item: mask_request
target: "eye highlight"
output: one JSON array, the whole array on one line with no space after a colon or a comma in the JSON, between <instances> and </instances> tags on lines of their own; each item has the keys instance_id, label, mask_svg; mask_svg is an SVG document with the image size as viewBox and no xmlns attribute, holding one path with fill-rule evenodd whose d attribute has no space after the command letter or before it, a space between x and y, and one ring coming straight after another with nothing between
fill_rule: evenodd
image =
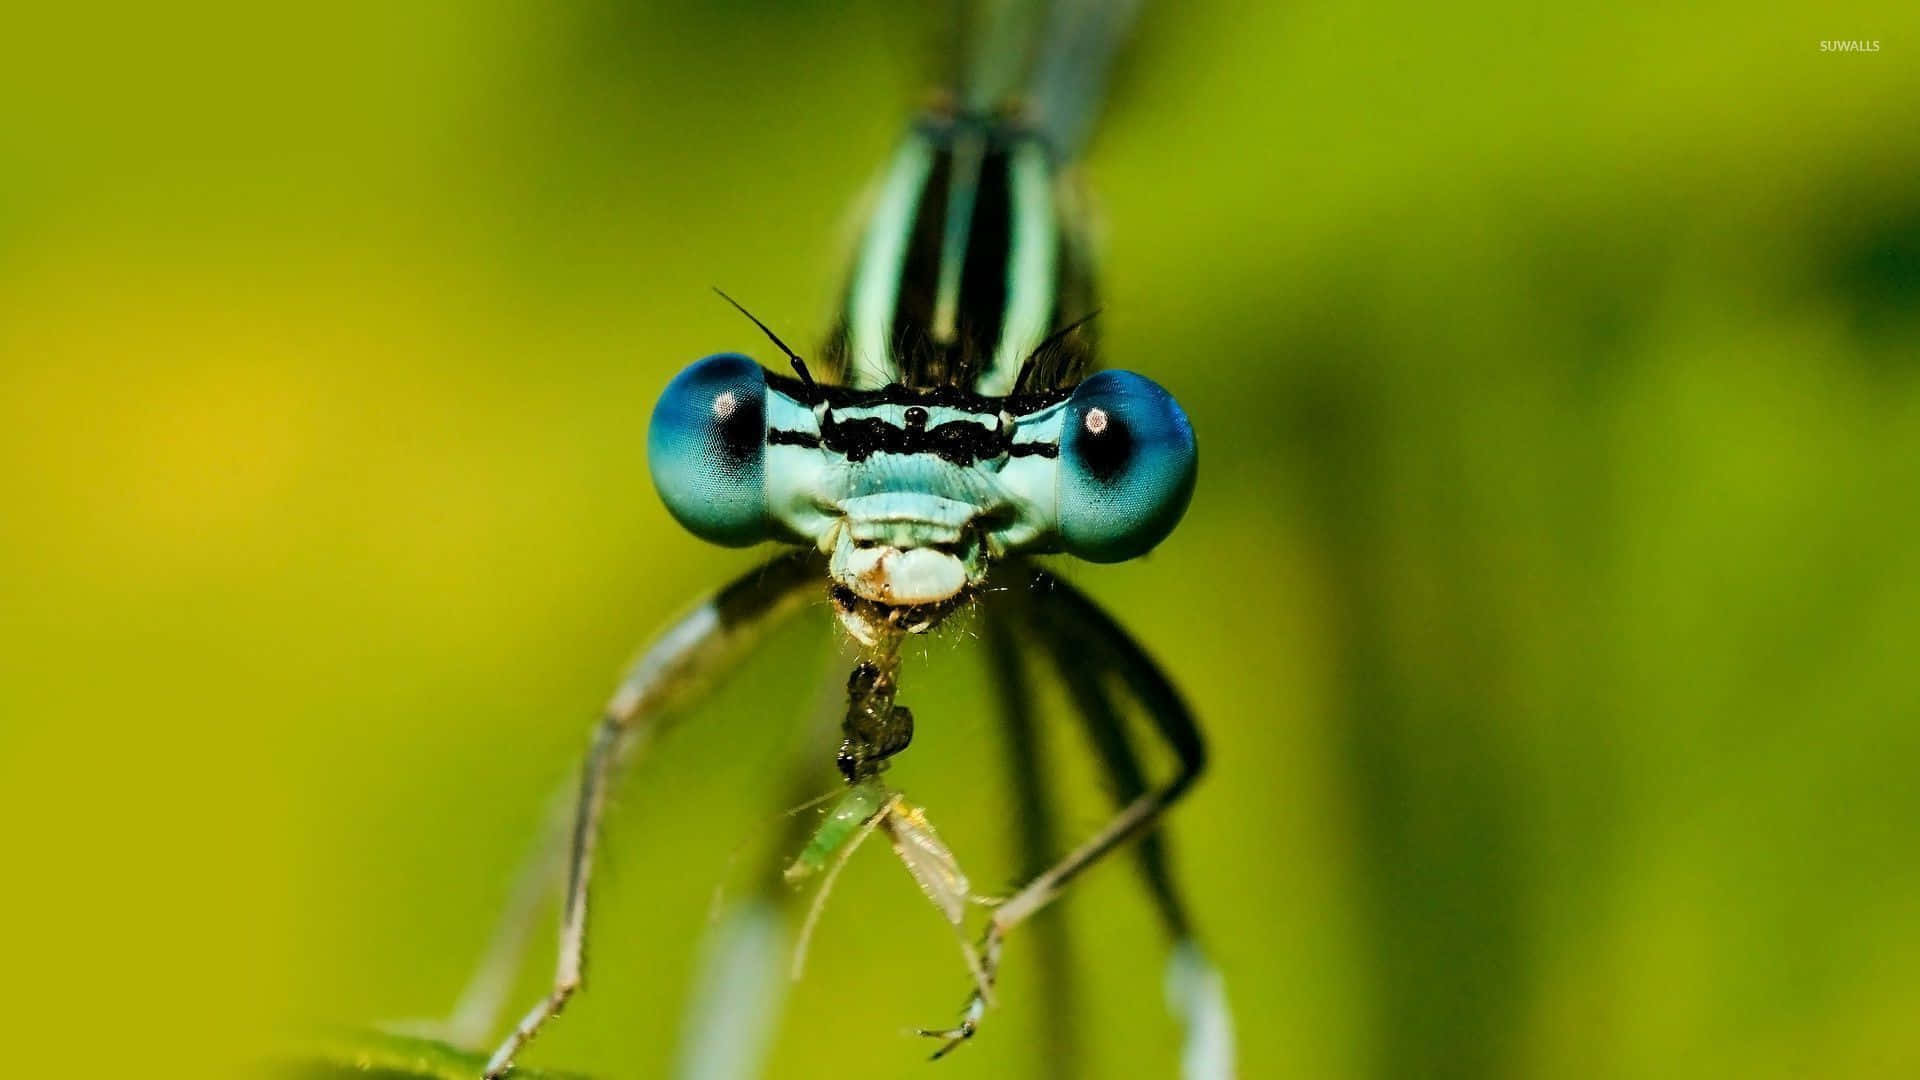
<instances>
[{"instance_id":1,"label":"eye highlight","mask_svg":"<svg viewBox=\"0 0 1920 1080\"><path fill-rule=\"evenodd\" d=\"M694 362L670 382L654 408L648 434L648 464L656 489L670 512L686 529L703 538L727 546L745 546L768 535L765 483L766 382L763 370L752 359L736 354L719 354Z\"/></svg>"},{"instance_id":2,"label":"eye highlight","mask_svg":"<svg viewBox=\"0 0 1920 1080\"><path fill-rule=\"evenodd\" d=\"M1111 562L1137 557L1158 544L1177 525L1191 497L1196 475L1197 449L1189 421L1169 393L1147 378L1126 371L1105 371L1079 384L1069 401L1062 431L1058 481L1059 533L1065 550L1088 561Z\"/></svg>"}]
</instances>

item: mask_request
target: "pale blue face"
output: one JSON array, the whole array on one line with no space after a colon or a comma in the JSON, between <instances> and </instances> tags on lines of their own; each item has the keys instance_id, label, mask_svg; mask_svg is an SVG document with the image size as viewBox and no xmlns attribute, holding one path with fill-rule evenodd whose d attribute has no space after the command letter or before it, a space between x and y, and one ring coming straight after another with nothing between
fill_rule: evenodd
<instances>
[{"instance_id":1,"label":"pale blue face","mask_svg":"<svg viewBox=\"0 0 1920 1080\"><path fill-rule=\"evenodd\" d=\"M870 638L880 622L910 631L924 630L985 579L990 561L1016 553L1063 552L1100 563L1128 559L1149 551L1177 525L1193 491L1198 458L1187 417L1168 393L1144 376L1118 370L1097 373L1071 389L997 399L954 391L844 390L771 375L743 355L720 354L695 362L670 382L655 408L648 438L649 462L656 489L674 517L695 534L720 544L745 545L764 540L812 544L827 555L843 617L859 637Z\"/></svg>"}]
</instances>

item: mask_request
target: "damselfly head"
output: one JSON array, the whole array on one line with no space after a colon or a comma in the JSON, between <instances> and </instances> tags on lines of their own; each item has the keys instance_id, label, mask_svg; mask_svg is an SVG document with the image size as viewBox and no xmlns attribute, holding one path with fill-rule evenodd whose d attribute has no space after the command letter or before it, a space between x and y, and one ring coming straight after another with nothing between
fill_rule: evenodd
<instances>
[{"instance_id":1,"label":"damselfly head","mask_svg":"<svg viewBox=\"0 0 1920 1080\"><path fill-rule=\"evenodd\" d=\"M653 481L669 511L693 533L719 544L744 545L766 540L811 544L827 555L834 605L850 634L871 645L882 637L929 631L984 583L992 560L1012 554L1062 552L1100 563L1131 559L1153 548L1178 524L1193 490L1197 459L1193 434L1184 413L1165 390L1141 375L1103 371L1072 387L994 397L954 388L852 390L769 373L744 356L723 353L698 361L672 380L655 409L647 443Z\"/></svg>"}]
</instances>

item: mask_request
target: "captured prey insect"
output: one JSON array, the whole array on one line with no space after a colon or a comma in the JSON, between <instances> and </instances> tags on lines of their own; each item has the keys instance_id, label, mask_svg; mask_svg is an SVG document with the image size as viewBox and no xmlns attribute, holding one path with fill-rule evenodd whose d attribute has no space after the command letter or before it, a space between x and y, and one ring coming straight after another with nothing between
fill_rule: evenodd
<instances>
[{"instance_id":1,"label":"captured prey insect","mask_svg":"<svg viewBox=\"0 0 1920 1080\"><path fill-rule=\"evenodd\" d=\"M800 978L811 934L837 874L861 843L877 829L885 829L897 855L931 902L955 929L965 963L985 1001L991 998L991 988L977 953L964 936L963 927L968 905L994 906L1000 901L972 894L968 880L952 852L940 839L922 809L908 802L903 795L886 787L874 776L854 782L833 806L804 849L782 875L788 883L798 883L823 870L825 874L804 923L792 959L792 977Z\"/></svg>"},{"instance_id":2,"label":"captured prey insect","mask_svg":"<svg viewBox=\"0 0 1920 1080\"><path fill-rule=\"evenodd\" d=\"M1158 665L1091 599L1028 559L1052 552L1108 563L1147 553L1174 529L1194 492L1198 450L1186 415L1168 392L1138 373L1094 369L1092 256L1073 163L1086 138L1109 62L1131 19L1132 0L1059 0L1031 5L985 0L964 19L953 87L917 118L878 181L832 332L813 365L754 320L787 358L790 376L733 353L702 358L670 381L654 411L646 445L652 478L665 506L687 530L714 543L794 545L718 592L654 641L620 683L592 737L573 810L554 986L499 1045L485 1072L497 1078L581 986L591 870L612 774L659 733L667 714L822 587L860 656L849 678L836 765L847 789L790 870L830 878L868 834L883 829L912 876L958 932L976 904L987 912L979 943L961 942L972 985L957 1023L930 1029L942 1056L974 1036L993 1001L1006 937L1054 900L1076 876L1128 841L1175 947L1167 990L1186 1029L1182 1073L1193 1079L1232 1075L1232 1028L1220 980L1198 946L1155 822L1201 775L1205 744L1186 706ZM913 738L914 714L897 701L904 639L933 630L961 606L978 604L1024 812L1030 879L1005 898L981 901L921 810L879 778ZM1045 771L1034 767L1027 663L1039 656L1055 666L1122 807L1102 828L1050 864L1054 824ZM718 966L732 973L696 1024L685 1075L750 1074L770 1024L768 995L752 989L781 936L776 901L744 903L721 923ZM490 963L457 1015L456 1039L487 1029L511 963ZM1122 715L1144 715L1179 763L1171 780L1150 785Z\"/></svg>"}]
</instances>

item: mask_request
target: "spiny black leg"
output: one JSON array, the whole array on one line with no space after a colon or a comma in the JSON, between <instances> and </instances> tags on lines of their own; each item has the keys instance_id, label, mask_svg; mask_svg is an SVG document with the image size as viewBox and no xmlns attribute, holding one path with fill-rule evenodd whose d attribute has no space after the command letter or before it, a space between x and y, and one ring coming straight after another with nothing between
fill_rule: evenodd
<instances>
[{"instance_id":1,"label":"spiny black leg","mask_svg":"<svg viewBox=\"0 0 1920 1080\"><path fill-rule=\"evenodd\" d=\"M1117 679L1154 715L1153 700L1179 705L1170 683L1144 651L1085 596L1048 575L1038 575L1026 611L1043 627L1037 635L1052 653L1116 797L1125 802L1148 790L1140 759L1109 689ZM1139 870L1175 943L1165 980L1169 1005L1185 1026L1181 1076L1187 1080L1218 1080L1234 1076L1236 1051L1231 1014L1221 977L1197 942L1172 870L1164 834L1149 827L1135 847ZM1185 733L1163 729L1184 765L1197 769L1205 762L1197 728L1189 724ZM1115 631L1097 638L1108 651L1105 662L1089 664L1082 657L1088 641L1080 635L1095 618Z\"/></svg>"},{"instance_id":2,"label":"spiny black leg","mask_svg":"<svg viewBox=\"0 0 1920 1080\"><path fill-rule=\"evenodd\" d=\"M1192 785L1205 766L1205 745L1185 705L1164 674L1112 619L1082 594L1044 571L1030 570L1024 588L1017 584L1007 595L1030 612L1029 627L1049 641L1057 638L1072 644L1048 650L1060 656L1072 655L1074 663L1110 674L1123 685L1162 738L1173 748L1178 762L1175 776L1163 786L1146 790L1127 805L1101 829L994 909L980 948L987 989L991 988L1006 934L1053 901L1071 880L1123 843L1150 829L1162 813ZM978 989L963 1009L959 1026L922 1033L944 1040L938 1058L973 1036L986 1007L986 996ZM1220 1008L1208 1004L1209 1015L1223 1015L1224 1001L1216 992ZM1003 577L1021 566L1002 567ZM1217 989L1217 978L1207 984Z\"/></svg>"},{"instance_id":3,"label":"spiny black leg","mask_svg":"<svg viewBox=\"0 0 1920 1080\"><path fill-rule=\"evenodd\" d=\"M1047 637L1081 724L1098 757L1111 796L1122 806L1148 790L1140 755L1099 674L1060 652L1068 643L1058 634ZM1155 829L1140 835L1132 850L1143 880L1171 937L1179 942L1191 936L1189 920L1172 873L1165 832Z\"/></svg>"}]
</instances>

